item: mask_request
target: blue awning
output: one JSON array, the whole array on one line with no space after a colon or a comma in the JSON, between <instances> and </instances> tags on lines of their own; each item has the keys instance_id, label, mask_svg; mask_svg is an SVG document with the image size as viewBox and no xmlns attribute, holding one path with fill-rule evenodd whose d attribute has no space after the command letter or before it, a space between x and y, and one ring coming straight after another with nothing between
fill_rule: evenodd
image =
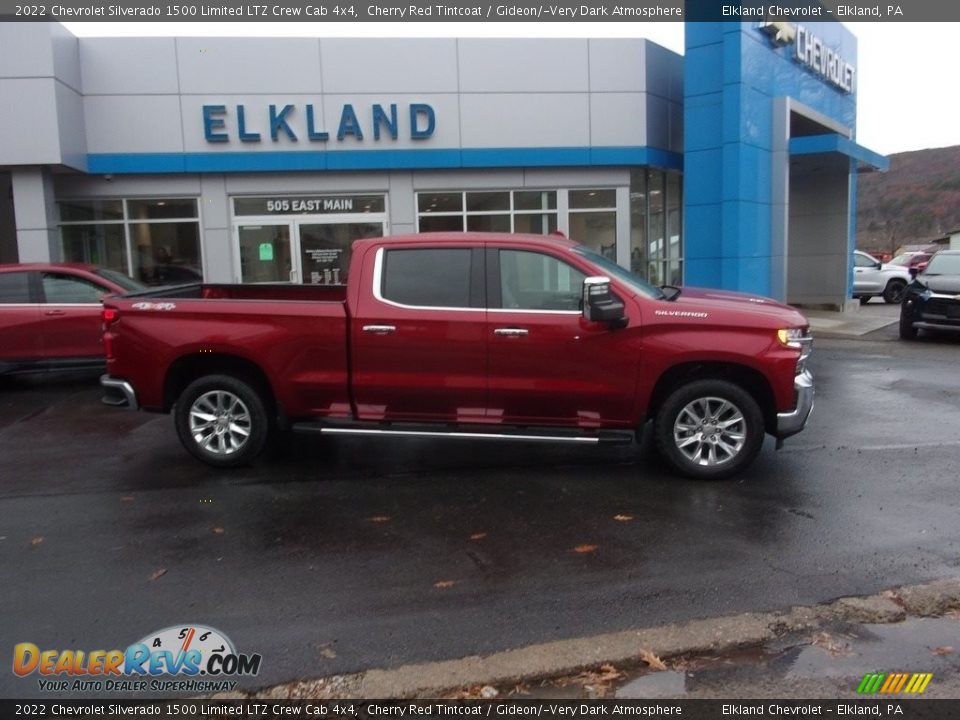
<instances>
[{"instance_id":1,"label":"blue awning","mask_svg":"<svg viewBox=\"0 0 960 720\"><path fill-rule=\"evenodd\" d=\"M888 158L854 142L848 138L838 134L821 134L791 138L789 142L789 152L791 156L826 154L839 154L844 155L858 162L858 169L874 169L886 172L891 164Z\"/></svg>"}]
</instances>

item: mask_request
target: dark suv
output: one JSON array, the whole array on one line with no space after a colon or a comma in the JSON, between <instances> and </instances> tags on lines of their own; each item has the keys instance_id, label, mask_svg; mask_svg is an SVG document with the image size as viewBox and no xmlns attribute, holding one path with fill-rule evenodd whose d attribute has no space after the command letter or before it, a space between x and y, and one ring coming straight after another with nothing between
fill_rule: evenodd
<instances>
[{"instance_id":1,"label":"dark suv","mask_svg":"<svg viewBox=\"0 0 960 720\"><path fill-rule=\"evenodd\" d=\"M923 272L917 275L907 288L902 302L899 331L901 339L915 339L919 329L941 331L960 332L960 250L945 250L937 253L932 257Z\"/></svg>"}]
</instances>

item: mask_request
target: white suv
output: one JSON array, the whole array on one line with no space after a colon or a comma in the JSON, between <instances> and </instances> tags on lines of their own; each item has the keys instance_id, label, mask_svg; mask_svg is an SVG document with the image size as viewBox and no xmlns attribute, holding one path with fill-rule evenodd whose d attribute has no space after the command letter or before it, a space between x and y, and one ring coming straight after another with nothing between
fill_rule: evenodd
<instances>
[{"instance_id":1,"label":"white suv","mask_svg":"<svg viewBox=\"0 0 960 720\"><path fill-rule=\"evenodd\" d=\"M885 302L897 304L902 301L906 287L911 281L910 271L904 266L885 264L865 252L859 251L854 251L854 281L853 296L859 299L861 303L867 303L871 297L882 296Z\"/></svg>"}]
</instances>

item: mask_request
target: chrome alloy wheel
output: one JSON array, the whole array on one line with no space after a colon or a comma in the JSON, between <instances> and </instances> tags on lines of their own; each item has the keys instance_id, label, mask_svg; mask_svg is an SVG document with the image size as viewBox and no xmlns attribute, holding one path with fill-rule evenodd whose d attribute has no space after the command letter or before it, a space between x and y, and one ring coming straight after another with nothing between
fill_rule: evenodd
<instances>
[{"instance_id":1,"label":"chrome alloy wheel","mask_svg":"<svg viewBox=\"0 0 960 720\"><path fill-rule=\"evenodd\" d=\"M242 449L250 436L252 424L249 409L238 396L230 392L222 390L215 390L200 395L189 409L189 424L190 432L194 440L201 449L215 455L230 455Z\"/></svg>"},{"instance_id":2,"label":"chrome alloy wheel","mask_svg":"<svg viewBox=\"0 0 960 720\"><path fill-rule=\"evenodd\" d=\"M677 415L673 428L673 436L677 449L689 460L695 464L710 467L721 465L733 460L745 446L747 429L744 416L739 408L727 400L719 397L703 397L690 402Z\"/></svg>"}]
</instances>

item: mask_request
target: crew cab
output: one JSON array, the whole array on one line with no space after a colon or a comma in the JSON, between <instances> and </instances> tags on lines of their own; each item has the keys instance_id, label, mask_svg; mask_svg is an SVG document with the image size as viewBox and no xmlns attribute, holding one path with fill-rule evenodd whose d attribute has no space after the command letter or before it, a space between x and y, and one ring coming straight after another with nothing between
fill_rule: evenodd
<instances>
[{"instance_id":1,"label":"crew cab","mask_svg":"<svg viewBox=\"0 0 960 720\"><path fill-rule=\"evenodd\" d=\"M200 284L106 298L103 316L108 373L102 380L106 402L173 414L179 438L189 453L216 467L247 463L259 454L271 433L283 428L327 433L590 443L632 441L646 422L652 419L657 448L676 472L699 478L724 478L742 470L759 452L765 432L781 440L803 429L813 405L814 387L806 362L812 345L807 321L798 311L768 299L727 291L654 287L597 253L566 238L485 233L434 233L361 240L353 244L346 286Z\"/></svg>"},{"instance_id":2,"label":"crew cab","mask_svg":"<svg viewBox=\"0 0 960 720\"><path fill-rule=\"evenodd\" d=\"M119 272L86 264L71 263L0 264L0 374L31 373L40 371L102 369L105 363L101 335L101 298L105 295L147 289Z\"/></svg>"}]
</instances>

